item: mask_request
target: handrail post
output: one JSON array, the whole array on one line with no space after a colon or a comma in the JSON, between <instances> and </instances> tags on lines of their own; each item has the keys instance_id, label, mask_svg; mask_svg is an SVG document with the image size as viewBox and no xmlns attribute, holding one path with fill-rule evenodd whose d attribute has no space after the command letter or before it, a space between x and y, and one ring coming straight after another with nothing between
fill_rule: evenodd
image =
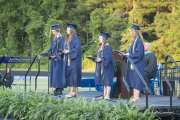
<instances>
[{"instance_id":1,"label":"handrail post","mask_svg":"<svg viewBox=\"0 0 180 120\"><path fill-rule=\"evenodd\" d=\"M173 91L172 86L169 80L168 79L167 75L168 73L167 65L168 63L168 58L169 57L165 58L165 80L169 88L170 100L170 104L169 102L170 106L170 110L172 111L172 101ZM173 61L173 63L174 63L174 62Z\"/></svg>"},{"instance_id":2,"label":"handrail post","mask_svg":"<svg viewBox=\"0 0 180 120\"><path fill-rule=\"evenodd\" d=\"M51 64L50 60L48 60L48 95L50 92L50 64Z\"/></svg>"},{"instance_id":3,"label":"handrail post","mask_svg":"<svg viewBox=\"0 0 180 120\"><path fill-rule=\"evenodd\" d=\"M148 109L149 105L149 101L148 92L146 89L146 109Z\"/></svg>"},{"instance_id":4,"label":"handrail post","mask_svg":"<svg viewBox=\"0 0 180 120\"><path fill-rule=\"evenodd\" d=\"M36 60L37 56L35 56L28 69L25 75L25 84L24 82L25 88L25 93L27 89L27 76L32 66Z\"/></svg>"},{"instance_id":5,"label":"handrail post","mask_svg":"<svg viewBox=\"0 0 180 120\"><path fill-rule=\"evenodd\" d=\"M35 92L37 89L37 79L40 73L40 59L38 59L38 73L36 74L35 81Z\"/></svg>"},{"instance_id":6,"label":"handrail post","mask_svg":"<svg viewBox=\"0 0 180 120\"><path fill-rule=\"evenodd\" d=\"M167 78L167 77L166 75L165 80L169 88L170 98L170 108L172 111L172 101L173 91L172 86L170 82Z\"/></svg>"},{"instance_id":7,"label":"handrail post","mask_svg":"<svg viewBox=\"0 0 180 120\"><path fill-rule=\"evenodd\" d=\"M6 71L5 75L4 75L2 80L3 84L3 91L5 88L5 80L8 73L7 72L8 64L6 64Z\"/></svg>"}]
</instances>

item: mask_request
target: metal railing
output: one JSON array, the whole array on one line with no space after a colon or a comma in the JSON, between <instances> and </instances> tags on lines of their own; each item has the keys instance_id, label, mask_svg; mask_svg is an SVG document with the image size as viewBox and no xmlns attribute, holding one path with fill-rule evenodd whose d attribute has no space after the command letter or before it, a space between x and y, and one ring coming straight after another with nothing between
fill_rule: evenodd
<instances>
[{"instance_id":1,"label":"metal railing","mask_svg":"<svg viewBox=\"0 0 180 120\"><path fill-rule=\"evenodd\" d=\"M159 70L161 71L160 74L161 78L161 82L164 81L165 81L169 89L170 103L170 108L172 111L172 101L173 91L175 87L174 88L172 84L171 83L171 82L180 81L180 67L179 69L180 65L180 61L176 61L172 59L172 58L171 56L171 61L168 61L168 59L165 60L165 64L164 62L162 65L163 68ZM169 66L171 67L168 67Z\"/></svg>"},{"instance_id":2,"label":"metal railing","mask_svg":"<svg viewBox=\"0 0 180 120\"><path fill-rule=\"evenodd\" d=\"M6 77L8 74L7 70L8 68L8 64L19 64L30 63L30 64L27 71L26 72L25 74L24 87L25 92L27 89L27 77L30 73L32 67L35 62L39 63L38 64L38 71L35 76L35 91L37 88L37 79L40 73L40 58L39 60L38 56L32 57L13 57L9 56L11 57L7 56L8 57L4 56L3 56L1 60L1 63L0 64L5 64L5 71L2 81L4 82L6 78ZM31 85L31 78L30 80L30 87ZM4 89L4 84L3 87Z\"/></svg>"},{"instance_id":3,"label":"metal railing","mask_svg":"<svg viewBox=\"0 0 180 120\"><path fill-rule=\"evenodd\" d=\"M29 74L34 63L37 61L38 65L38 71L36 75L35 76L35 92L37 88L37 79L39 75L40 71L40 58L39 60L38 56L36 56L31 60L33 61L29 64L31 65L29 66L27 71L25 75L25 82L24 80L25 92L27 89L27 75Z\"/></svg>"}]
</instances>

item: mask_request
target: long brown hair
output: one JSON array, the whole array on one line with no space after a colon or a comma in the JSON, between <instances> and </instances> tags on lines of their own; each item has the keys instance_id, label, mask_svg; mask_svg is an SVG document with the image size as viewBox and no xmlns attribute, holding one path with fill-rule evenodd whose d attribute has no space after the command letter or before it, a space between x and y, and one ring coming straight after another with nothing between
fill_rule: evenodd
<instances>
[{"instance_id":1,"label":"long brown hair","mask_svg":"<svg viewBox=\"0 0 180 120\"><path fill-rule=\"evenodd\" d=\"M66 39L68 42L72 42L71 41L73 37L76 33L76 30L74 29L70 29L70 34L67 34Z\"/></svg>"}]
</instances>

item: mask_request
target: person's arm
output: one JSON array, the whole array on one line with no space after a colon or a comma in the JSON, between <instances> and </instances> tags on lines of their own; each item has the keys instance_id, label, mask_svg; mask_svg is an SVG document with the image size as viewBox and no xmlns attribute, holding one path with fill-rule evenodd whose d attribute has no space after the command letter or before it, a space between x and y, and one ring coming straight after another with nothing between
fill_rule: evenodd
<instances>
[{"instance_id":1,"label":"person's arm","mask_svg":"<svg viewBox=\"0 0 180 120\"><path fill-rule=\"evenodd\" d=\"M81 54L79 53L81 48L80 41L81 40L77 37L76 36L72 42L72 47L70 51L70 57L72 60L77 58L78 54Z\"/></svg>"},{"instance_id":2,"label":"person's arm","mask_svg":"<svg viewBox=\"0 0 180 120\"><path fill-rule=\"evenodd\" d=\"M139 39L135 45L134 52L132 51L133 52L129 53L129 57L133 60L134 63L138 63L140 61L144 58L144 46L142 41L140 40Z\"/></svg>"},{"instance_id":3,"label":"person's arm","mask_svg":"<svg viewBox=\"0 0 180 120\"><path fill-rule=\"evenodd\" d=\"M148 69L150 64L149 63L149 59L150 61L149 56L150 55L146 55L145 58L145 66L144 70L147 74L148 73Z\"/></svg>"},{"instance_id":4,"label":"person's arm","mask_svg":"<svg viewBox=\"0 0 180 120\"><path fill-rule=\"evenodd\" d=\"M51 56L52 52L52 45L53 43L52 40L50 46L48 50L44 51L41 53L40 52L40 56L49 57Z\"/></svg>"},{"instance_id":5,"label":"person's arm","mask_svg":"<svg viewBox=\"0 0 180 120\"><path fill-rule=\"evenodd\" d=\"M63 52L64 42L64 38L62 36L60 39L59 37L58 43L57 41L58 47L55 55L58 60L62 59Z\"/></svg>"}]
</instances>

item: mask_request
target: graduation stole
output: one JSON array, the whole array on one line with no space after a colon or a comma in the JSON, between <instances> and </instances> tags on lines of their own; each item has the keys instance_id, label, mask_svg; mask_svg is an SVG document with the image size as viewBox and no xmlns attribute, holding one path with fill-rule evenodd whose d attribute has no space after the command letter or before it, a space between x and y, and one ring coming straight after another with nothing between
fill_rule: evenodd
<instances>
[{"instance_id":1,"label":"graduation stole","mask_svg":"<svg viewBox=\"0 0 180 120\"><path fill-rule=\"evenodd\" d=\"M70 41L68 40L66 40L64 45L64 49L67 50L71 51L70 50ZM70 66L71 61L70 57L70 53L69 52L66 56L67 60L67 65Z\"/></svg>"},{"instance_id":2,"label":"graduation stole","mask_svg":"<svg viewBox=\"0 0 180 120\"><path fill-rule=\"evenodd\" d=\"M132 49L132 53L135 53L135 49L138 37L139 36L137 36L134 41L133 44Z\"/></svg>"},{"instance_id":3,"label":"graduation stole","mask_svg":"<svg viewBox=\"0 0 180 120\"><path fill-rule=\"evenodd\" d=\"M98 50L98 53L100 58L103 59L104 50L105 48L108 44L107 42L104 46L101 45ZM101 78L103 76L104 72L104 67L103 60L100 64L101 68L100 67L100 72Z\"/></svg>"},{"instance_id":4,"label":"graduation stole","mask_svg":"<svg viewBox=\"0 0 180 120\"><path fill-rule=\"evenodd\" d=\"M60 38L63 36L60 34L59 33L56 37L56 47L59 51L60 46L59 46L58 42L60 42L59 39Z\"/></svg>"}]
</instances>

